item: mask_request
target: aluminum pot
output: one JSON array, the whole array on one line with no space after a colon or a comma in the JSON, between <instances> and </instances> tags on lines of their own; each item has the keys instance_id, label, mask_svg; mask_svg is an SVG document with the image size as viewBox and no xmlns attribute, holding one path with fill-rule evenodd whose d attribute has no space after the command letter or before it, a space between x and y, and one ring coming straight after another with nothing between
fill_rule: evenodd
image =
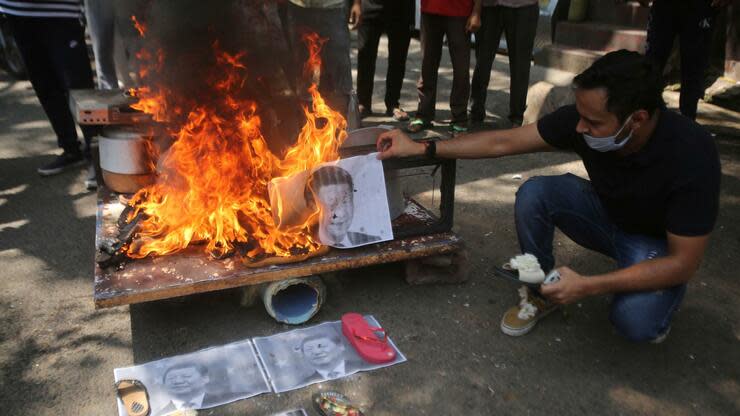
<instances>
[{"instance_id":1,"label":"aluminum pot","mask_svg":"<svg viewBox=\"0 0 740 416\"><path fill-rule=\"evenodd\" d=\"M129 127L116 127L105 129L98 139L98 143L103 181L108 188L119 193L133 193L144 187L153 183L155 176L153 155L154 143L151 135L147 133L145 129Z\"/></svg>"}]
</instances>

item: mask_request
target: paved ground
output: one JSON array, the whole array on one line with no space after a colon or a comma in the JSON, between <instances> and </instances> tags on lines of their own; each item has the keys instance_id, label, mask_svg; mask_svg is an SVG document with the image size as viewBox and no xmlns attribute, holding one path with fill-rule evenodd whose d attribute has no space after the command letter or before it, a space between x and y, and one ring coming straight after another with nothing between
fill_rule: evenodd
<instances>
[{"instance_id":1,"label":"paved ground","mask_svg":"<svg viewBox=\"0 0 740 416\"><path fill-rule=\"evenodd\" d=\"M313 322L336 320L347 310L375 314L410 360L405 364L279 395L269 394L201 413L211 415L261 415L309 404L311 394L321 389L337 389L362 403L370 415L604 414L737 414L740 410L740 288L737 278L740 246L740 116L702 104L700 121L714 131L724 167L720 217L702 268L693 280L668 340L660 345L633 345L616 336L607 321L608 298L592 298L570 307L567 315L553 314L525 338L513 339L499 333L499 316L517 300L514 286L491 278L491 267L518 251L512 222L514 193L521 181L536 174L585 173L580 162L568 154L535 155L459 163L455 230L468 242L472 267L468 284L412 287L405 284L398 265L348 273L328 280L329 300ZM54 136L28 83L14 81L0 73L0 408L3 415L114 415L113 369L245 338L277 333L290 328L274 323L260 307L238 308L236 293L230 292L96 311L92 302L92 275L95 196L82 188L83 170L43 179L34 170L56 153ZM557 261L588 275L613 268L611 260L579 248L558 235ZM497 126L504 126L508 103L506 58L497 63L489 95L489 113ZM407 109L415 107L414 83L419 71L419 44L414 40L403 98ZM429 203L431 178L413 177L406 191ZM568 74L536 69L532 81L546 77L567 83ZM444 60L440 97L446 97L452 70ZM382 106L382 73L377 74L376 103ZM439 120L450 116L441 98Z\"/></svg>"}]
</instances>

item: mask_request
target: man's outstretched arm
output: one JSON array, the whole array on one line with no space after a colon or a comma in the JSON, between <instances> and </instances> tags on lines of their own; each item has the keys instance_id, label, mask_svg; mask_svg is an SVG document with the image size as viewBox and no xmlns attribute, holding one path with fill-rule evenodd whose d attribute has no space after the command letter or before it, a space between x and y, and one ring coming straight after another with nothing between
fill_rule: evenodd
<instances>
[{"instance_id":1,"label":"man's outstretched arm","mask_svg":"<svg viewBox=\"0 0 740 416\"><path fill-rule=\"evenodd\" d=\"M555 149L545 142L539 134L536 122L519 128L504 130L491 130L464 135L450 140L436 141L436 156L443 158L468 159L490 158L543 151L550 151ZM377 141L377 147L380 159L424 155L426 147L424 143L411 140L406 134L399 130L393 130L380 135Z\"/></svg>"}]
</instances>

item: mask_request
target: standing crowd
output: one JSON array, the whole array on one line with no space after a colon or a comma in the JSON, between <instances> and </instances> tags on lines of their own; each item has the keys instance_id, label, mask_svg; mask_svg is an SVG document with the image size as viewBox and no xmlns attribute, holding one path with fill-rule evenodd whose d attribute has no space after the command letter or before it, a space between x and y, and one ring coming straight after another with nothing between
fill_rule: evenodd
<instances>
[{"instance_id":1,"label":"standing crowd","mask_svg":"<svg viewBox=\"0 0 740 416\"><path fill-rule=\"evenodd\" d=\"M280 5L283 24L294 50L300 49L302 33L307 26L329 41L323 49L320 89L334 107L347 109L353 89L351 69L349 30L357 30L357 67L356 88L360 119L372 115L372 102L379 43L383 33L388 37L388 61L384 93L385 114L400 122L407 122L406 131L413 133L430 128L435 118L439 69L445 41L452 61L452 87L448 98L452 116L449 128L453 135L467 132L469 125L482 123L486 116L486 103L492 67L501 39L505 34L510 66L509 120L513 126L522 125L526 105L531 61L539 14L538 0L420 0L419 21L422 61L417 85L418 105L412 117L401 107L400 102L410 41L415 24L417 2L413 0L290 0ZM89 144L94 132L89 128L81 128L85 145L80 148L74 121L68 109L69 89L93 88L93 73L86 49L84 19L92 42L98 89L118 88L132 81L117 76L114 48L115 33L131 23L127 19L132 12L146 7L147 0L131 0L117 5L106 0L84 0L84 9L78 0L18 1L0 0L0 10L16 40L27 69L28 76L57 136L62 155L37 170L43 176L54 175L90 159ZM729 3L724 0L686 0L675 6L668 0L652 1L648 33L647 54L661 67L665 66L675 37L679 36L681 48L682 89L680 109L684 115L695 119L697 103L702 94L702 81L708 62L708 48L716 8ZM475 65L471 82L470 75L471 36L475 33ZM90 189L97 184L91 167L86 183Z\"/></svg>"}]
</instances>

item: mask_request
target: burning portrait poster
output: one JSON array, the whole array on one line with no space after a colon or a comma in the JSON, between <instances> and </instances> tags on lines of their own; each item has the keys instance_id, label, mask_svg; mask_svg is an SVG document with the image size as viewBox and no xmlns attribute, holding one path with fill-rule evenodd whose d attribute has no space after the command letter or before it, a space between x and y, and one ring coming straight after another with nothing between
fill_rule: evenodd
<instances>
[{"instance_id":1,"label":"burning portrait poster","mask_svg":"<svg viewBox=\"0 0 740 416\"><path fill-rule=\"evenodd\" d=\"M292 176L273 179L269 187L271 205L275 222L280 227L287 228L313 221L316 225L313 232L315 237L322 244L338 248L351 248L394 239L393 235L385 185L385 180L382 164L374 154L352 157L322 164L312 170L301 172Z\"/></svg>"}]
</instances>

